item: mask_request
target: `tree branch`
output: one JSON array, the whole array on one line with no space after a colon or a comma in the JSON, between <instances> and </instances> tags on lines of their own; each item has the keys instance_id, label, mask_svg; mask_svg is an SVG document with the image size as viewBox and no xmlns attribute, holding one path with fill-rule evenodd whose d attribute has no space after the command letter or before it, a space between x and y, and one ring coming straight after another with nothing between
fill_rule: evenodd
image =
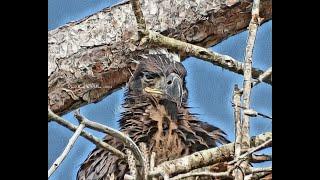
<instances>
[{"instance_id":1,"label":"tree branch","mask_svg":"<svg viewBox=\"0 0 320 180\"><path fill-rule=\"evenodd\" d=\"M59 115L64 114L81 106L89 103L96 102L123 86L129 79L136 66L131 60L134 56L147 53L150 47L138 46L137 29L134 13L129 2L125 2L103 10L79 21L73 22L48 32L48 104L53 111ZM225 0L211 1L207 0L178 2L178 0L169 0L157 1L145 0L141 2L145 22L149 30L160 33L163 35L202 47L210 47L235 34L245 30L249 24L250 18L250 13L247 8L253 3L250 1L242 1L231 6L225 6ZM271 19L272 15L272 0L261 0L262 4L262 15L265 21ZM252 76L257 77L263 72L258 70Z\"/></svg>"},{"instance_id":2,"label":"tree branch","mask_svg":"<svg viewBox=\"0 0 320 180\"><path fill-rule=\"evenodd\" d=\"M254 44L255 41L258 24L259 10L260 0L255 0L253 1L252 12L252 18L249 25L249 35L247 41L247 45L245 53L244 68L243 94L243 105L245 109L245 110L250 109L250 100L252 84L251 85L252 73L252 59ZM242 129L242 144L241 149L247 151L250 147L250 116L244 113L243 112ZM245 161L239 166L244 170L246 170L249 166L249 161ZM235 159L235 160L239 159L239 158L244 156L242 155ZM246 153L244 154L251 155L251 153L250 153Z\"/></svg>"},{"instance_id":3,"label":"tree branch","mask_svg":"<svg viewBox=\"0 0 320 180\"><path fill-rule=\"evenodd\" d=\"M241 105L241 96L242 94L239 89L237 85L235 85L233 95L234 112L235 126L235 148L235 158L238 158L241 154L241 146L242 136L241 131L242 133L241 126L241 111L239 106ZM243 178L243 174L240 169L236 168L234 170L234 174L235 180L242 180Z\"/></svg>"},{"instance_id":4,"label":"tree branch","mask_svg":"<svg viewBox=\"0 0 320 180\"><path fill-rule=\"evenodd\" d=\"M98 138L89 133L84 130L81 130L83 131L79 134L94 144L108 151L109 151L120 158L125 159L126 157L126 155L120 151L116 149L110 145L102 141ZM54 113L49 109L48 110L48 118L69 129L70 130L75 132L77 129L77 127L71 123L64 119L60 117Z\"/></svg>"},{"instance_id":5,"label":"tree branch","mask_svg":"<svg viewBox=\"0 0 320 180\"><path fill-rule=\"evenodd\" d=\"M247 176L246 176L244 180L270 180L273 178L271 177L267 177L265 176L270 176L272 171L272 167L265 167L261 168L250 168L250 174Z\"/></svg>"},{"instance_id":6,"label":"tree branch","mask_svg":"<svg viewBox=\"0 0 320 180\"><path fill-rule=\"evenodd\" d=\"M159 176L161 172L169 175L174 174L184 173L194 169L203 167L207 166L232 159L234 156L234 143L231 143L218 147L200 151L184 157L162 163L153 169L155 170L149 173L150 176ZM272 132L268 132L251 138L251 147L255 147L260 145L272 138Z\"/></svg>"},{"instance_id":7,"label":"tree branch","mask_svg":"<svg viewBox=\"0 0 320 180\"><path fill-rule=\"evenodd\" d=\"M59 166L68 154L76 141L80 135L85 126L84 124L80 124L71 138L70 138L68 143L61 155L57 158L48 171L48 179L53 173Z\"/></svg>"},{"instance_id":8,"label":"tree branch","mask_svg":"<svg viewBox=\"0 0 320 180\"><path fill-rule=\"evenodd\" d=\"M243 105L245 109L249 109L250 107L251 84L252 72L252 57L254 44L258 25L257 19L259 15L259 6L260 0L254 0L252 10L252 18L249 25L249 33L245 55L245 61L244 59L245 64L244 69L243 98ZM250 126L249 119L250 121L250 116L244 114L243 119L242 130L243 132L242 137L243 149L247 149L250 148L250 136L249 132Z\"/></svg>"},{"instance_id":9,"label":"tree branch","mask_svg":"<svg viewBox=\"0 0 320 180\"><path fill-rule=\"evenodd\" d=\"M250 168L250 173L254 173L265 172L271 172L272 171L272 167L264 167L260 168Z\"/></svg>"},{"instance_id":10,"label":"tree branch","mask_svg":"<svg viewBox=\"0 0 320 180\"><path fill-rule=\"evenodd\" d=\"M119 131L104 125L91 121L85 117L76 112L75 117L81 121L85 126L90 128L107 134L118 139L131 151L132 151L134 157L135 157L137 165L137 168L141 168L142 176L143 178L145 172L144 161L142 153L139 148L132 139L128 136ZM139 173L136 174L139 175Z\"/></svg>"},{"instance_id":11,"label":"tree branch","mask_svg":"<svg viewBox=\"0 0 320 180\"><path fill-rule=\"evenodd\" d=\"M226 177L230 176L230 172L226 171L228 172L216 172L218 173L209 172L205 171L207 172L191 172L183 174L178 175L172 178L169 179L172 180L178 180L180 179L189 177L194 176L204 176L219 177Z\"/></svg>"},{"instance_id":12,"label":"tree branch","mask_svg":"<svg viewBox=\"0 0 320 180\"><path fill-rule=\"evenodd\" d=\"M252 83L252 87L256 86L257 85L267 79L271 80L270 81L271 84L272 82L272 67L269 68L256 79L258 81L256 81Z\"/></svg>"},{"instance_id":13,"label":"tree branch","mask_svg":"<svg viewBox=\"0 0 320 180\"><path fill-rule=\"evenodd\" d=\"M141 5L140 0L130 0L132 7L133 10L136 18L138 28L139 38L139 39L147 32L146 30L146 26L144 17L141 9Z\"/></svg>"},{"instance_id":14,"label":"tree branch","mask_svg":"<svg viewBox=\"0 0 320 180\"><path fill-rule=\"evenodd\" d=\"M258 173L250 174L246 176L245 176L244 180L272 180L272 173L270 172L262 172Z\"/></svg>"},{"instance_id":15,"label":"tree branch","mask_svg":"<svg viewBox=\"0 0 320 180\"><path fill-rule=\"evenodd\" d=\"M233 160L229 162L228 163L228 164L232 164L237 162L237 161L241 159L246 158L246 156L247 156L263 148L269 147L272 142L272 138L270 139L269 139L263 143L258 146L252 148L248 150L248 151L237 158L236 158Z\"/></svg>"},{"instance_id":16,"label":"tree branch","mask_svg":"<svg viewBox=\"0 0 320 180\"><path fill-rule=\"evenodd\" d=\"M177 51L185 52L188 56L191 56L196 57L228 70L234 72L234 73L243 74L244 72L244 64L227 55L223 55L212 51L206 48L195 45L185 42L177 40L173 38L167 37L158 33L153 31L149 31L149 35L146 38L152 43L157 45L158 46L164 47ZM253 67L252 72L252 77L254 78L258 78L262 73L263 75L263 71ZM271 80L266 78L262 81L271 84Z\"/></svg>"},{"instance_id":17,"label":"tree branch","mask_svg":"<svg viewBox=\"0 0 320 180\"><path fill-rule=\"evenodd\" d=\"M255 163L259 163L267 161L272 161L272 155L268 155L262 154L263 155L252 154L251 159L250 157L250 162Z\"/></svg>"}]
</instances>

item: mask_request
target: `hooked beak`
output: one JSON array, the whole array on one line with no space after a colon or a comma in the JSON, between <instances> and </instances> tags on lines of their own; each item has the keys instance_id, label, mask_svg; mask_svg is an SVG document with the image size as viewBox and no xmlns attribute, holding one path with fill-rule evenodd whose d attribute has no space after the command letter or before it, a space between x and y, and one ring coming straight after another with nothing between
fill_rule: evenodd
<instances>
[{"instance_id":1,"label":"hooked beak","mask_svg":"<svg viewBox=\"0 0 320 180\"><path fill-rule=\"evenodd\" d=\"M163 95L164 98L170 101L177 103L178 106L180 106L182 102L183 90L183 82L179 75L174 73L171 73L170 75L166 77L163 81L154 88L152 88L148 87L144 88L145 92L155 94Z\"/></svg>"}]
</instances>

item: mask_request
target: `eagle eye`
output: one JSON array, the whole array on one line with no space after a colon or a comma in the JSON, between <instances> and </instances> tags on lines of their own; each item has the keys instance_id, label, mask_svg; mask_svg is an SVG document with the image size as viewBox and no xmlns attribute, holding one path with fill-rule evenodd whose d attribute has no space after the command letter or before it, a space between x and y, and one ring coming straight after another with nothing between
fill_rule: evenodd
<instances>
[{"instance_id":1,"label":"eagle eye","mask_svg":"<svg viewBox=\"0 0 320 180\"><path fill-rule=\"evenodd\" d=\"M159 76L157 73L149 72L142 72L144 78L148 80L151 80Z\"/></svg>"}]
</instances>

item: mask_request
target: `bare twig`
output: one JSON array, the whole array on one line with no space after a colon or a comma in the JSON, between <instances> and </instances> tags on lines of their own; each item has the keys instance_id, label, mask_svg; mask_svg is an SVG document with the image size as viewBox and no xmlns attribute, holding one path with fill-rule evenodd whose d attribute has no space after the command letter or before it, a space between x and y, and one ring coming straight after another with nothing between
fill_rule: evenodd
<instances>
[{"instance_id":1,"label":"bare twig","mask_svg":"<svg viewBox=\"0 0 320 180\"><path fill-rule=\"evenodd\" d=\"M189 177L194 176L204 176L219 177L226 177L230 176L230 172L226 171L227 172L217 172L217 173L205 171L206 172L191 172L183 174L178 175L174 177L170 178L170 180L178 180L180 179Z\"/></svg>"},{"instance_id":2,"label":"bare twig","mask_svg":"<svg viewBox=\"0 0 320 180\"><path fill-rule=\"evenodd\" d=\"M141 9L141 5L140 0L130 0L131 5L135 15L137 23L139 36L139 39L144 35L147 33L146 28L145 20Z\"/></svg>"},{"instance_id":3,"label":"bare twig","mask_svg":"<svg viewBox=\"0 0 320 180\"><path fill-rule=\"evenodd\" d=\"M259 6L260 0L254 0L252 10L252 17L251 21L249 25L249 35L248 37L245 58L244 62L245 62L244 70L243 97L243 105L245 109L249 109L250 107L251 84L252 72L252 58L254 43L255 41L258 24L259 8ZM243 118L242 130L243 136L242 141L243 145L242 149L246 149L250 148L250 137L249 132L250 124L249 122L250 118L248 115L244 115Z\"/></svg>"},{"instance_id":4,"label":"bare twig","mask_svg":"<svg viewBox=\"0 0 320 180\"><path fill-rule=\"evenodd\" d=\"M266 115L262 113L256 111L252 109L246 109L244 106L238 105L236 106L238 107L242 109L244 109L244 114L249 116L252 117L260 116L268 119L272 120L272 117L268 115ZM234 108L236 105L234 104L236 103L232 102L231 103ZM239 92L244 92L240 90Z\"/></svg>"},{"instance_id":5,"label":"bare twig","mask_svg":"<svg viewBox=\"0 0 320 180\"><path fill-rule=\"evenodd\" d=\"M149 30L149 34L145 37L153 43L159 46L187 53L187 55L196 57L209 62L213 64L221 67L233 72L240 74L244 74L244 63L240 62L229 56L220 54L209 50L205 48L188 43L172 38L167 37L156 32ZM256 79L257 78L262 74L263 74L263 71L256 68L252 68L252 77ZM262 81L269 84L271 84L271 80L267 78Z\"/></svg>"},{"instance_id":6,"label":"bare twig","mask_svg":"<svg viewBox=\"0 0 320 180\"><path fill-rule=\"evenodd\" d=\"M148 178L148 174L150 170L149 155L148 149L146 143L142 142L140 142L139 145L139 147L143 155L144 163L145 170L143 179L147 180Z\"/></svg>"},{"instance_id":7,"label":"bare twig","mask_svg":"<svg viewBox=\"0 0 320 180\"><path fill-rule=\"evenodd\" d=\"M251 159L250 157L250 162L255 163L259 163L267 161L272 161L272 155L268 155L262 154L263 155L252 154Z\"/></svg>"},{"instance_id":8,"label":"bare twig","mask_svg":"<svg viewBox=\"0 0 320 180\"><path fill-rule=\"evenodd\" d=\"M266 175L270 175L272 171L272 167L265 167L261 168L250 168L248 172L249 174L247 177L246 175L244 180L262 179L265 180L270 178L262 178L266 176Z\"/></svg>"},{"instance_id":9,"label":"bare twig","mask_svg":"<svg viewBox=\"0 0 320 180\"><path fill-rule=\"evenodd\" d=\"M251 117L257 117L258 115L265 118L272 120L272 117L269 116L258 112L252 109L244 109L244 114Z\"/></svg>"},{"instance_id":10,"label":"bare twig","mask_svg":"<svg viewBox=\"0 0 320 180\"><path fill-rule=\"evenodd\" d=\"M134 156L133 155L131 151L132 150L126 149L126 151L128 158L127 160L129 168L130 174L132 177L136 177L137 173L136 165Z\"/></svg>"},{"instance_id":11,"label":"bare twig","mask_svg":"<svg viewBox=\"0 0 320 180\"><path fill-rule=\"evenodd\" d=\"M229 160L234 157L234 143L229 143L216 148L212 148L200 151L184 157L169 161L164 162L157 166L154 170L149 173L150 176L159 176L162 171L169 175L177 173L185 173L191 170L207 166L221 162ZM251 147L255 147L260 145L266 141L272 138L272 132L268 132L251 138Z\"/></svg>"},{"instance_id":12,"label":"bare twig","mask_svg":"<svg viewBox=\"0 0 320 180\"><path fill-rule=\"evenodd\" d=\"M124 180L135 180L133 176L126 174L124 176Z\"/></svg>"},{"instance_id":13,"label":"bare twig","mask_svg":"<svg viewBox=\"0 0 320 180\"><path fill-rule=\"evenodd\" d=\"M259 145L248 150L248 151L237 158L229 162L228 163L228 164L232 164L236 162L241 159L242 159L251 154L254 152L255 152L263 148L268 147L270 146L272 142L272 138L270 139L269 139L263 143Z\"/></svg>"},{"instance_id":14,"label":"bare twig","mask_svg":"<svg viewBox=\"0 0 320 180\"><path fill-rule=\"evenodd\" d=\"M83 129L80 135L82 136L93 143L94 144L108 151L109 151L120 158L125 159L126 157L126 155L120 151L116 149L110 145L102 141L98 138L89 133L84 130ZM76 126L64 119L54 113L49 109L48 110L48 118L67 128L72 131L76 131L77 127L78 126Z\"/></svg>"},{"instance_id":15,"label":"bare twig","mask_svg":"<svg viewBox=\"0 0 320 180\"><path fill-rule=\"evenodd\" d=\"M159 174L161 174L164 180L169 180L169 176L166 172L165 174L163 171Z\"/></svg>"},{"instance_id":16,"label":"bare twig","mask_svg":"<svg viewBox=\"0 0 320 180\"><path fill-rule=\"evenodd\" d=\"M255 82L252 83L252 87L256 86L257 85L261 82L265 80L266 79L270 79L270 82L272 82L272 67L269 68L262 74L257 78Z\"/></svg>"},{"instance_id":17,"label":"bare twig","mask_svg":"<svg viewBox=\"0 0 320 180\"><path fill-rule=\"evenodd\" d=\"M233 95L234 110L235 128L235 136L236 134L235 141L235 158L238 158L241 154L241 143L242 139L241 128L241 112L239 107L241 102L241 93L237 85L235 85ZM242 180L243 178L243 173L237 168L235 168L234 172L234 176L236 180Z\"/></svg>"},{"instance_id":18,"label":"bare twig","mask_svg":"<svg viewBox=\"0 0 320 180\"><path fill-rule=\"evenodd\" d=\"M244 68L244 72L243 93L243 105L245 108L245 110L250 108L250 100L252 84L251 85L252 73L252 61L253 49L258 25L259 9L260 0L254 0L252 10L252 18L249 25L249 35L247 40L247 44L245 53ZM248 150L250 147L250 118L247 114L243 114L242 127L242 147L241 145L242 150ZM240 168L246 170L248 167L249 161L243 161L245 162L240 164ZM244 154L250 155L252 155L248 153ZM236 161L239 158L235 158Z\"/></svg>"},{"instance_id":19,"label":"bare twig","mask_svg":"<svg viewBox=\"0 0 320 180\"><path fill-rule=\"evenodd\" d=\"M68 154L76 141L80 135L81 131L83 130L85 126L84 124L80 124L73 135L72 136L69 140L69 141L67 145L62 153L55 161L48 171L48 179L53 173L59 166Z\"/></svg>"},{"instance_id":20,"label":"bare twig","mask_svg":"<svg viewBox=\"0 0 320 180\"><path fill-rule=\"evenodd\" d=\"M245 176L244 180L272 180L272 172L268 171L270 172L267 171L266 172L262 172L250 174L246 176Z\"/></svg>"},{"instance_id":21,"label":"bare twig","mask_svg":"<svg viewBox=\"0 0 320 180\"><path fill-rule=\"evenodd\" d=\"M154 152L151 153L150 162L150 171L154 171L155 163L155 161L156 153ZM154 177L152 177L152 180L156 180L156 178Z\"/></svg>"},{"instance_id":22,"label":"bare twig","mask_svg":"<svg viewBox=\"0 0 320 180\"><path fill-rule=\"evenodd\" d=\"M170 180L176 180L193 176L203 176L220 177L230 177L230 174L232 170L237 169L236 166L233 167L224 172L211 172L207 171L197 172L190 172L183 174L178 175L174 177L170 178ZM247 174L257 173L264 172L270 172L272 171L272 167L267 167L263 168L251 168L247 171L244 173ZM244 175L243 173L242 176Z\"/></svg>"},{"instance_id":23,"label":"bare twig","mask_svg":"<svg viewBox=\"0 0 320 180\"><path fill-rule=\"evenodd\" d=\"M272 167L263 167L259 168L250 168L250 173L254 173L265 172L271 172L272 171Z\"/></svg>"},{"instance_id":24,"label":"bare twig","mask_svg":"<svg viewBox=\"0 0 320 180\"><path fill-rule=\"evenodd\" d=\"M85 124L86 127L90 127L90 128L101 132L106 133L120 140L127 148L131 150L137 162L137 166L140 168L141 168L142 175L144 178L144 174L145 170L143 157L142 153L138 147L135 143L130 137L119 131L104 125L91 121L85 117L76 112L76 114L75 115L77 119L81 119L82 123ZM139 175L139 173L136 174Z\"/></svg>"}]
</instances>

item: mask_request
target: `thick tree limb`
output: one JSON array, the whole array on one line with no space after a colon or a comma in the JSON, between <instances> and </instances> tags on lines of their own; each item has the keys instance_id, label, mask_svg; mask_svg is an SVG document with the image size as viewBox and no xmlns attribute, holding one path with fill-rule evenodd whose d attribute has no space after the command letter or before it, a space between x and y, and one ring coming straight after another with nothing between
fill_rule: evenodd
<instances>
[{"instance_id":1,"label":"thick tree limb","mask_svg":"<svg viewBox=\"0 0 320 180\"><path fill-rule=\"evenodd\" d=\"M154 168L154 171L150 172L149 176L156 176L161 174L159 173L164 173L169 175L189 172L189 171L194 169L203 167L232 159L234 156L234 143L230 143L219 147L213 148L197 152L187 156L177 159L165 162L161 164ZM272 138L272 132L266 132L268 133L261 134L255 137L252 137L251 142L251 147L255 147L260 145Z\"/></svg>"},{"instance_id":2,"label":"thick tree limb","mask_svg":"<svg viewBox=\"0 0 320 180\"><path fill-rule=\"evenodd\" d=\"M135 17L129 2L126 2L103 10L82 20L70 23L54 30L48 32L48 103L51 109L56 113L61 115L87 103L96 102L124 85L128 80L131 74L135 69L135 64L131 59L134 55L145 53L149 47L139 46L136 21ZM141 2L142 10L146 24L147 29L186 42L205 47L209 47L217 43L230 36L245 30L249 23L250 19L250 7L252 2L247 0L234 4L233 3L226 5L224 0L210 1L206 0L194 1L174 1L170 0L156 1L146 0ZM266 20L270 20L272 12L272 0L261 0L261 16ZM257 78L263 71L258 71Z\"/></svg>"},{"instance_id":3,"label":"thick tree limb","mask_svg":"<svg viewBox=\"0 0 320 180\"><path fill-rule=\"evenodd\" d=\"M85 126L84 124L80 124L73 135L72 136L69 140L68 144L67 145L62 153L54 162L48 171L48 179L53 173L59 166L68 154L76 141L80 135Z\"/></svg>"},{"instance_id":4,"label":"thick tree limb","mask_svg":"<svg viewBox=\"0 0 320 180\"><path fill-rule=\"evenodd\" d=\"M110 145L102 141L98 138L89 133L84 130L83 129L80 135L92 142L94 144L106 150L111 152L115 155L121 158L126 158L126 155L120 151L116 149ZM48 110L48 118L69 129L70 130L75 132L77 129L77 127L71 123L64 119L60 117L54 113L49 109Z\"/></svg>"}]
</instances>

